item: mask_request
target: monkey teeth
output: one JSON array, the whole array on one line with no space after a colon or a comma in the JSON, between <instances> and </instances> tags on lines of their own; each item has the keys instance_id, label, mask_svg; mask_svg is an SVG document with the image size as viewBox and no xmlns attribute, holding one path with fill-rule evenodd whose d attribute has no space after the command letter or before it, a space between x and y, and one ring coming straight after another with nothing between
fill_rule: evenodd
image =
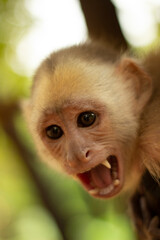
<instances>
[{"instance_id":1,"label":"monkey teeth","mask_svg":"<svg viewBox=\"0 0 160 240\"><path fill-rule=\"evenodd\" d=\"M109 160L105 160L105 161L101 163L103 165L109 169L111 169L111 166L109 162L107 161Z\"/></svg>"},{"instance_id":2,"label":"monkey teeth","mask_svg":"<svg viewBox=\"0 0 160 240\"><path fill-rule=\"evenodd\" d=\"M115 179L117 180L114 180L114 186L118 186L120 184L120 180L119 179Z\"/></svg>"},{"instance_id":3,"label":"monkey teeth","mask_svg":"<svg viewBox=\"0 0 160 240\"><path fill-rule=\"evenodd\" d=\"M112 174L111 172L113 179L117 179L118 176L117 171L112 171Z\"/></svg>"},{"instance_id":4,"label":"monkey teeth","mask_svg":"<svg viewBox=\"0 0 160 240\"><path fill-rule=\"evenodd\" d=\"M112 190L113 192L114 188L120 184L120 180L119 179L115 179L117 180L113 180L115 181L107 187L105 188L101 188L103 189L96 188L89 190L89 193L92 195L101 194L99 195L104 195L109 194Z\"/></svg>"},{"instance_id":5,"label":"monkey teeth","mask_svg":"<svg viewBox=\"0 0 160 240\"><path fill-rule=\"evenodd\" d=\"M105 198L107 198L116 194L121 188L121 184L120 177L118 160L116 156L112 155L109 155L106 160L100 163L94 167L89 170L86 171L78 174L78 176L81 182L86 188L90 194L96 197Z\"/></svg>"},{"instance_id":6,"label":"monkey teeth","mask_svg":"<svg viewBox=\"0 0 160 240\"><path fill-rule=\"evenodd\" d=\"M117 179L118 176L117 171L117 167L115 161L111 167L111 165L107 159L105 161L101 163L103 165L109 169L111 169L111 174L113 179Z\"/></svg>"},{"instance_id":7,"label":"monkey teeth","mask_svg":"<svg viewBox=\"0 0 160 240\"><path fill-rule=\"evenodd\" d=\"M99 193L99 189L97 188L96 188L89 190L89 193L92 195L98 194Z\"/></svg>"},{"instance_id":8,"label":"monkey teeth","mask_svg":"<svg viewBox=\"0 0 160 240\"><path fill-rule=\"evenodd\" d=\"M114 189L114 185L112 184L110 185L106 188L100 189L99 192L100 195L104 195L108 194Z\"/></svg>"},{"instance_id":9,"label":"monkey teeth","mask_svg":"<svg viewBox=\"0 0 160 240\"><path fill-rule=\"evenodd\" d=\"M100 164L104 165L107 169L110 169L111 173L111 174L113 181L110 185L104 188L100 188L96 187L88 191L92 195L98 195L96 194L102 195L106 195L113 191L115 187L116 188L120 183L120 180L118 178L117 167L117 163L114 159L112 156L112 166L107 159Z\"/></svg>"}]
</instances>

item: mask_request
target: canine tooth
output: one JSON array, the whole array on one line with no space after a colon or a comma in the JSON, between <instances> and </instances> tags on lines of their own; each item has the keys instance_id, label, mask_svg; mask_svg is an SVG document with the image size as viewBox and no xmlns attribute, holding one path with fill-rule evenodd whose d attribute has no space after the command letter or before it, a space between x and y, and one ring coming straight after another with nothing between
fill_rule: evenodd
<instances>
[{"instance_id":1,"label":"canine tooth","mask_svg":"<svg viewBox=\"0 0 160 240\"><path fill-rule=\"evenodd\" d=\"M114 186L118 186L120 184L120 180L119 179L115 179L117 180L114 180Z\"/></svg>"},{"instance_id":2,"label":"canine tooth","mask_svg":"<svg viewBox=\"0 0 160 240\"><path fill-rule=\"evenodd\" d=\"M99 192L102 196L103 195L110 193L114 188L114 185L112 184L110 185L106 188L100 189Z\"/></svg>"},{"instance_id":3,"label":"canine tooth","mask_svg":"<svg viewBox=\"0 0 160 240\"><path fill-rule=\"evenodd\" d=\"M106 161L102 162L102 165L106 166L107 168L111 169L111 166L109 162L107 161L109 160L104 160Z\"/></svg>"},{"instance_id":4,"label":"canine tooth","mask_svg":"<svg viewBox=\"0 0 160 240\"><path fill-rule=\"evenodd\" d=\"M94 188L94 189L89 190L89 193L94 195L95 194L99 193L99 189L98 188Z\"/></svg>"}]
</instances>

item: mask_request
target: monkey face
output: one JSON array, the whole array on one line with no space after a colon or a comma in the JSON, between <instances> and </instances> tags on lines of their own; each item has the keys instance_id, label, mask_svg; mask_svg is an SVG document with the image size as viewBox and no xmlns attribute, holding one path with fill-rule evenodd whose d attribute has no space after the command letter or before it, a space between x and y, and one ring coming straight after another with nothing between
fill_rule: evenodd
<instances>
[{"instance_id":1,"label":"monkey face","mask_svg":"<svg viewBox=\"0 0 160 240\"><path fill-rule=\"evenodd\" d=\"M89 99L77 100L76 99L67 102L61 107L55 111L50 110L46 112L38 128L41 139L52 156L61 166L63 170L81 182L85 189L92 195L99 198L109 198L118 194L124 186L125 170L130 164L129 154L128 157L128 163L124 165L124 158L123 156L125 152L123 148L122 143L118 142L118 138L113 125L106 108L102 103Z\"/></svg>"}]
</instances>

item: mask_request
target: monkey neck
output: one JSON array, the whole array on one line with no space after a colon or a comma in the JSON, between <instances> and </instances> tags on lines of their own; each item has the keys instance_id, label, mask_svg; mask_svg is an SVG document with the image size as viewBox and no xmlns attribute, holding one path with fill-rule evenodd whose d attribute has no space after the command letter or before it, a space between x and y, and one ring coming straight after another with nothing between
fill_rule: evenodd
<instances>
[{"instance_id":1,"label":"monkey neck","mask_svg":"<svg viewBox=\"0 0 160 240\"><path fill-rule=\"evenodd\" d=\"M154 215L152 216L159 215L160 217L160 210L159 206L160 198L160 186L158 182L152 177L148 170L146 170L142 178L139 189L140 194L144 196L147 202L148 208L149 206L150 212Z\"/></svg>"},{"instance_id":2,"label":"monkey neck","mask_svg":"<svg viewBox=\"0 0 160 240\"><path fill-rule=\"evenodd\" d=\"M130 199L130 205L133 218L136 224L138 223L139 226L141 226L139 230L139 231L143 230L141 228L145 222L145 221L149 221L145 218L153 219L155 216L160 217L160 210L159 206L160 198L160 188L159 184L151 175L148 170L146 170L143 175L139 185L138 187Z\"/></svg>"}]
</instances>

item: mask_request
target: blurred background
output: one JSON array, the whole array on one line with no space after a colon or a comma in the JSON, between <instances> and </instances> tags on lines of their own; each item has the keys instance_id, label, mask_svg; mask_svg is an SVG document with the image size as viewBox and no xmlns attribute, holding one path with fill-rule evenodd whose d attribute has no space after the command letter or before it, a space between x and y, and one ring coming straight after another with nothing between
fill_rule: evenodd
<instances>
[{"instance_id":1,"label":"blurred background","mask_svg":"<svg viewBox=\"0 0 160 240\"><path fill-rule=\"evenodd\" d=\"M87 37L87 30L83 14L80 7L78 0L47 0L43 1L37 0L0 0L0 240L106 240L135 240L136 238L133 228L127 215L127 206L125 201L125 197L107 201L97 200L90 197L81 187L78 183L53 171L38 159L30 136L19 108L19 104L21 100L28 97L32 81L32 77L37 66L49 53L60 48L84 41ZM138 52L147 51L155 45L159 44L160 0L136 0L132 1L122 0L113 0L122 31L131 48Z\"/></svg>"}]
</instances>

